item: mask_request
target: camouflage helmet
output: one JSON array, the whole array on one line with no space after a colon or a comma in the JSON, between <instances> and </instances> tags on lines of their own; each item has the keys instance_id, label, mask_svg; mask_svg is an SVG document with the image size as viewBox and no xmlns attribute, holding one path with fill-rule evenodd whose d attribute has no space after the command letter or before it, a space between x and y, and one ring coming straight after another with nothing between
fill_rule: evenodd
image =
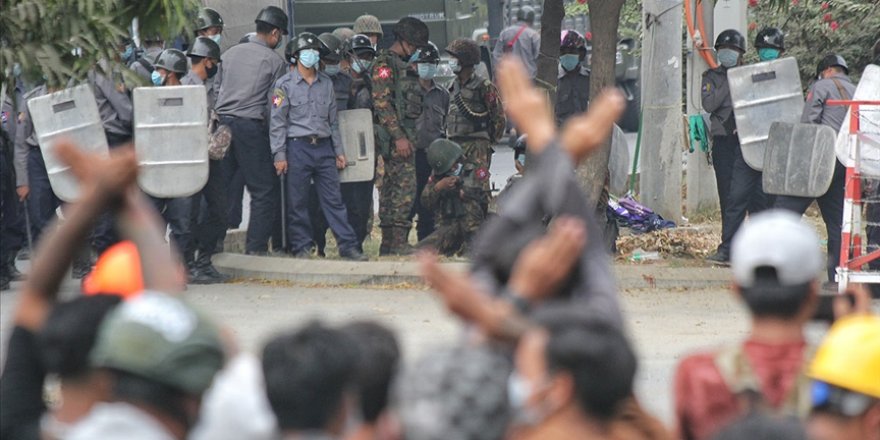
<instances>
[{"instance_id":1,"label":"camouflage helmet","mask_svg":"<svg viewBox=\"0 0 880 440\"><path fill-rule=\"evenodd\" d=\"M197 37L188 50L187 56L191 57L195 56L198 57L211 58L219 61L221 52L220 47L217 43L210 38L206 37Z\"/></svg>"},{"instance_id":2,"label":"camouflage helmet","mask_svg":"<svg viewBox=\"0 0 880 440\"><path fill-rule=\"evenodd\" d=\"M224 28L224 23L222 17L215 9L205 7L200 10L197 18L195 30L200 31L213 27L217 27Z\"/></svg>"},{"instance_id":3,"label":"camouflage helmet","mask_svg":"<svg viewBox=\"0 0 880 440\"><path fill-rule=\"evenodd\" d=\"M536 16L536 12L534 8L530 6L522 6L517 12L517 21L529 23L533 23Z\"/></svg>"},{"instance_id":4,"label":"camouflage helmet","mask_svg":"<svg viewBox=\"0 0 880 440\"><path fill-rule=\"evenodd\" d=\"M289 42L287 44L285 48L285 58L290 62L294 62L299 51L306 49L313 49L318 51L322 56L328 53L328 48L315 34L308 32L302 32Z\"/></svg>"},{"instance_id":5,"label":"camouflage helmet","mask_svg":"<svg viewBox=\"0 0 880 440\"><path fill-rule=\"evenodd\" d=\"M420 47L427 45L429 38L429 31L427 25L422 21L413 17L403 17L393 26L393 33L396 39L400 41L404 41L413 45Z\"/></svg>"},{"instance_id":6,"label":"camouflage helmet","mask_svg":"<svg viewBox=\"0 0 880 440\"><path fill-rule=\"evenodd\" d=\"M360 34L356 34L348 41L347 48L346 52L353 53L372 52L375 56L376 50L371 41L366 35Z\"/></svg>"},{"instance_id":7,"label":"camouflage helmet","mask_svg":"<svg viewBox=\"0 0 880 440\"><path fill-rule=\"evenodd\" d=\"M480 63L480 51L478 45L474 40L466 38L458 38L450 43L445 50L449 54L458 59L462 67L474 66Z\"/></svg>"},{"instance_id":8,"label":"camouflage helmet","mask_svg":"<svg viewBox=\"0 0 880 440\"><path fill-rule=\"evenodd\" d=\"M355 34L377 34L384 37L384 33L380 22L376 16L366 14L358 17L355 21L352 29Z\"/></svg>"},{"instance_id":9,"label":"camouflage helmet","mask_svg":"<svg viewBox=\"0 0 880 440\"><path fill-rule=\"evenodd\" d=\"M427 45L421 48L420 47L417 63L439 63L440 59L440 55L439 50L435 44L429 41Z\"/></svg>"},{"instance_id":10,"label":"camouflage helmet","mask_svg":"<svg viewBox=\"0 0 880 440\"><path fill-rule=\"evenodd\" d=\"M429 146L427 150L427 160L435 175L441 175L447 173L462 155L462 148L456 143L447 139L440 138L433 141Z\"/></svg>"},{"instance_id":11,"label":"camouflage helmet","mask_svg":"<svg viewBox=\"0 0 880 440\"><path fill-rule=\"evenodd\" d=\"M147 291L137 297L121 304L106 317L99 330L95 346L90 355L90 361L95 367L112 369L139 376L184 392L190 395L200 395L211 385L214 375L222 368L224 361L224 352L218 329L206 318L181 299L161 293Z\"/></svg>"},{"instance_id":12,"label":"camouflage helmet","mask_svg":"<svg viewBox=\"0 0 880 440\"><path fill-rule=\"evenodd\" d=\"M272 26L281 30L284 35L288 35L288 16L282 9L276 6L267 6L260 11L254 22L262 22Z\"/></svg>"},{"instance_id":13,"label":"camouflage helmet","mask_svg":"<svg viewBox=\"0 0 880 440\"><path fill-rule=\"evenodd\" d=\"M186 55L182 51L175 49L165 49L158 55L154 64L154 68L160 68L172 72L177 73L179 77L185 75L188 70L188 64Z\"/></svg>"},{"instance_id":14,"label":"camouflage helmet","mask_svg":"<svg viewBox=\"0 0 880 440\"><path fill-rule=\"evenodd\" d=\"M318 38L326 47L327 51L323 57L332 62L337 62L342 60L342 52L343 46L342 41L331 33L326 32L319 35Z\"/></svg>"},{"instance_id":15,"label":"camouflage helmet","mask_svg":"<svg viewBox=\"0 0 880 440\"><path fill-rule=\"evenodd\" d=\"M350 40L356 33L350 28L346 27L340 27L333 30L331 33L344 43Z\"/></svg>"},{"instance_id":16,"label":"camouflage helmet","mask_svg":"<svg viewBox=\"0 0 880 440\"><path fill-rule=\"evenodd\" d=\"M754 45L756 49L767 48L777 49L781 51L785 51L784 34L780 29L773 27L766 27L757 33Z\"/></svg>"}]
</instances>

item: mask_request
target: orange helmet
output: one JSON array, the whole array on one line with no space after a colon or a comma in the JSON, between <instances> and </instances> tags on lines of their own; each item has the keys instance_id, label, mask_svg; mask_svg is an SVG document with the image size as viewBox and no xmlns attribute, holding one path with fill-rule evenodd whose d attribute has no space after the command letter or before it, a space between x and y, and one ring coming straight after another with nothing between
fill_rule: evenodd
<instances>
[{"instance_id":1,"label":"orange helmet","mask_svg":"<svg viewBox=\"0 0 880 440\"><path fill-rule=\"evenodd\" d=\"M84 280L82 287L83 293L87 295L104 294L117 294L125 300L132 298L142 292L144 287L140 257L136 245L130 241L123 241L110 247L99 257L93 270Z\"/></svg>"}]
</instances>

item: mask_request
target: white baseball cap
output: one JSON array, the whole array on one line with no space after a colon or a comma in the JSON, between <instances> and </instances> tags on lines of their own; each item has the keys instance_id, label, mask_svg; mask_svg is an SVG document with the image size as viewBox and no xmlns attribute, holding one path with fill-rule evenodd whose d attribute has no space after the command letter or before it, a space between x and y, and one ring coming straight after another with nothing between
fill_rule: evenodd
<instances>
[{"instance_id":1,"label":"white baseball cap","mask_svg":"<svg viewBox=\"0 0 880 440\"><path fill-rule=\"evenodd\" d=\"M800 216L789 211L771 210L754 215L742 227L733 239L731 265L735 282L738 286L746 288L753 287L755 280L756 269L760 267L771 267L775 268L779 283L784 286L793 286L807 283L817 278L823 266L819 240L813 228L803 222Z\"/></svg>"}]
</instances>

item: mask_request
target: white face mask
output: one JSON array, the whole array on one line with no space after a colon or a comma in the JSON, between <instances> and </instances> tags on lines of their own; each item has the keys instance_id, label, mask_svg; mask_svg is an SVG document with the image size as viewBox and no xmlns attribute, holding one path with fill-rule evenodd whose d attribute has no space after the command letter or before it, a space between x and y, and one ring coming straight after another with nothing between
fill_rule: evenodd
<instances>
[{"instance_id":1,"label":"white face mask","mask_svg":"<svg viewBox=\"0 0 880 440\"><path fill-rule=\"evenodd\" d=\"M512 416L512 423L516 426L535 426L539 424L546 418L549 413L533 408L528 405L528 401L536 391L534 386L514 370L509 377L508 382L508 401Z\"/></svg>"}]
</instances>

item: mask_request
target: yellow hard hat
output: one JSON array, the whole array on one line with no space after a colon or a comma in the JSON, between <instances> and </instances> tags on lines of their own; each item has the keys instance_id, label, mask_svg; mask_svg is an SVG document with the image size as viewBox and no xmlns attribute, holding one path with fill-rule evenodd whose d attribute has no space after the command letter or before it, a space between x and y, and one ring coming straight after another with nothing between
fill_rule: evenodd
<instances>
[{"instance_id":1,"label":"yellow hard hat","mask_svg":"<svg viewBox=\"0 0 880 440\"><path fill-rule=\"evenodd\" d=\"M810 366L809 376L813 379L852 391L880 399L880 316L859 315L844 318L835 323L820 346Z\"/></svg>"}]
</instances>

